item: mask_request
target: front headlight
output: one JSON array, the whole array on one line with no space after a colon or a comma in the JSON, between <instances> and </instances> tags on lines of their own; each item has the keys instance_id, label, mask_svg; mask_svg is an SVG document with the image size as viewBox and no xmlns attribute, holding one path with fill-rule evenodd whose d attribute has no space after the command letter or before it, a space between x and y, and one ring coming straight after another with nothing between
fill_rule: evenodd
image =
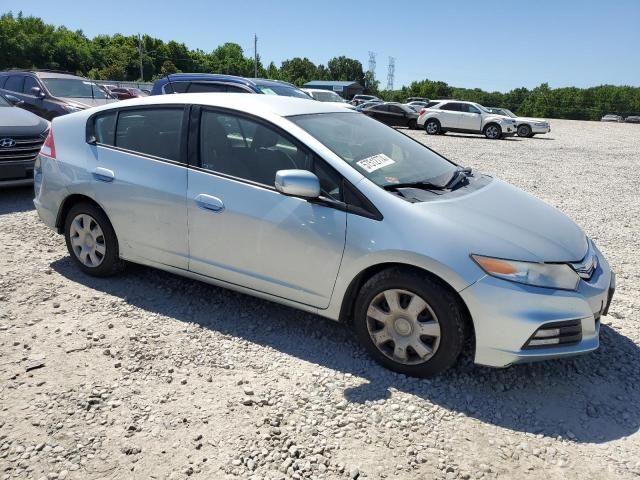
<instances>
[{"instance_id":1,"label":"front headlight","mask_svg":"<svg viewBox=\"0 0 640 480\"><path fill-rule=\"evenodd\" d=\"M487 257L476 255L471 255L472 259L489 275L506 280L533 286L567 290L576 290L581 279L574 270L567 264L553 264L524 262Z\"/></svg>"}]
</instances>

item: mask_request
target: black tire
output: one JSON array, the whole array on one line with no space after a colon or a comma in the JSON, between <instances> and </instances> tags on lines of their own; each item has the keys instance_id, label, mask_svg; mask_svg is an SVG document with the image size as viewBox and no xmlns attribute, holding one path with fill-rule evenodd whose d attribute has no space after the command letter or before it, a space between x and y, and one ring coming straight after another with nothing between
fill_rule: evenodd
<instances>
[{"instance_id":1,"label":"black tire","mask_svg":"<svg viewBox=\"0 0 640 480\"><path fill-rule=\"evenodd\" d=\"M93 204L82 202L72 206L66 216L64 226L64 232L67 248L72 259L77 266L84 272L90 275L98 277L104 277L113 275L123 270L126 263L119 258L119 244L114 230L109 220L103 211ZM100 263L96 266L89 266L81 261L72 244L71 233L72 222L80 215L85 215L92 218L102 231L100 243L104 246L105 251L101 258Z\"/></svg>"},{"instance_id":2,"label":"black tire","mask_svg":"<svg viewBox=\"0 0 640 480\"><path fill-rule=\"evenodd\" d=\"M489 123L484 127L483 132L486 138L493 140L497 140L502 138L502 130L500 126L496 123Z\"/></svg>"},{"instance_id":3,"label":"black tire","mask_svg":"<svg viewBox=\"0 0 640 480\"><path fill-rule=\"evenodd\" d=\"M408 128L412 130L415 130L417 127L417 121L414 119L410 119L408 123Z\"/></svg>"},{"instance_id":4,"label":"black tire","mask_svg":"<svg viewBox=\"0 0 640 480\"><path fill-rule=\"evenodd\" d=\"M428 119L424 124L424 128L427 134L431 135L435 135L439 134L441 130L441 126L438 120L434 119Z\"/></svg>"},{"instance_id":5,"label":"black tire","mask_svg":"<svg viewBox=\"0 0 640 480\"><path fill-rule=\"evenodd\" d=\"M466 313L455 294L427 273L401 268L390 268L375 275L363 285L357 297L354 312L354 329L357 337L372 357L381 365L393 371L415 377L430 377L440 374L455 364L464 346L466 336L465 325ZM429 306L435 314L440 327L440 335L439 344L432 356L422 363L412 364L401 363L390 358L376 345L369 331L369 325L372 320L367 314L370 305L381 293L391 289L405 290L421 297Z\"/></svg>"},{"instance_id":6,"label":"black tire","mask_svg":"<svg viewBox=\"0 0 640 480\"><path fill-rule=\"evenodd\" d=\"M522 124L518 126L517 131L517 135L520 137L527 138L532 136L532 130L530 126L525 124Z\"/></svg>"}]
</instances>

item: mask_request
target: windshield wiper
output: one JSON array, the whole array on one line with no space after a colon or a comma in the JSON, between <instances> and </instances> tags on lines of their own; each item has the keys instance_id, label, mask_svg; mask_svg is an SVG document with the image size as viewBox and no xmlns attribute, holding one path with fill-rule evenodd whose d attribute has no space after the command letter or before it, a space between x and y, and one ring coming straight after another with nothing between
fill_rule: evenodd
<instances>
[{"instance_id":1,"label":"windshield wiper","mask_svg":"<svg viewBox=\"0 0 640 480\"><path fill-rule=\"evenodd\" d=\"M430 190L441 190L445 189L445 186L436 184L426 181L417 181L413 182L409 182L388 184L382 187L386 190L395 190L401 188L419 188Z\"/></svg>"},{"instance_id":2,"label":"windshield wiper","mask_svg":"<svg viewBox=\"0 0 640 480\"><path fill-rule=\"evenodd\" d=\"M468 177L472 175L472 168L468 167L463 168L459 168L455 171L450 179L446 184L444 188L451 190L463 181L466 180L468 181Z\"/></svg>"}]
</instances>

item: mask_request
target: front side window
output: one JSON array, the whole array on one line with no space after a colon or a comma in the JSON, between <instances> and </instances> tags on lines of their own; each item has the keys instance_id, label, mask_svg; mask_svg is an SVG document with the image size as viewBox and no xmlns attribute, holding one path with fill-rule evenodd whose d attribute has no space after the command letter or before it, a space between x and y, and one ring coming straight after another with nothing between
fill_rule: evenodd
<instances>
[{"instance_id":1,"label":"front side window","mask_svg":"<svg viewBox=\"0 0 640 480\"><path fill-rule=\"evenodd\" d=\"M213 83L207 83L205 82L201 83L197 83L193 82L187 90L188 93L202 93L223 92L227 92L227 87L225 84Z\"/></svg>"},{"instance_id":2,"label":"front side window","mask_svg":"<svg viewBox=\"0 0 640 480\"><path fill-rule=\"evenodd\" d=\"M395 105L388 106L391 113L404 114L405 112L406 111L399 106Z\"/></svg>"},{"instance_id":3,"label":"front side window","mask_svg":"<svg viewBox=\"0 0 640 480\"><path fill-rule=\"evenodd\" d=\"M480 114L481 113L479 109L474 106L470 104L464 104L464 107L466 107L464 111L465 111L468 113Z\"/></svg>"},{"instance_id":4,"label":"front side window","mask_svg":"<svg viewBox=\"0 0 640 480\"><path fill-rule=\"evenodd\" d=\"M35 87L39 87L39 86L35 79L31 77L27 76L24 81L23 89L22 92L28 95L34 95L31 89Z\"/></svg>"},{"instance_id":5,"label":"front side window","mask_svg":"<svg viewBox=\"0 0 640 480\"><path fill-rule=\"evenodd\" d=\"M302 169L311 171L317 175L320 181L322 194L337 200L341 200L341 177L337 172L316 156L304 150L273 128L267 125L244 117L226 113L204 110L201 115L199 143L200 157L200 166L205 169L273 187L277 170Z\"/></svg>"},{"instance_id":6,"label":"front side window","mask_svg":"<svg viewBox=\"0 0 640 480\"><path fill-rule=\"evenodd\" d=\"M420 143L401 133L365 115L357 113L345 112L301 115L288 117L288 119L308 132L351 166L363 175L380 186L392 185L399 183L423 181L439 184L447 182L455 170L456 166Z\"/></svg>"},{"instance_id":7,"label":"front side window","mask_svg":"<svg viewBox=\"0 0 640 480\"><path fill-rule=\"evenodd\" d=\"M152 108L125 110L120 111L117 119L115 141L115 146L121 148L148 155L176 161L180 161L180 151L182 132L183 108L168 107L166 108Z\"/></svg>"},{"instance_id":8,"label":"front side window","mask_svg":"<svg viewBox=\"0 0 640 480\"><path fill-rule=\"evenodd\" d=\"M89 81L80 79L66 78L43 78L42 80L51 94L56 97L95 99L104 99L109 98L105 92L95 84Z\"/></svg>"}]
</instances>

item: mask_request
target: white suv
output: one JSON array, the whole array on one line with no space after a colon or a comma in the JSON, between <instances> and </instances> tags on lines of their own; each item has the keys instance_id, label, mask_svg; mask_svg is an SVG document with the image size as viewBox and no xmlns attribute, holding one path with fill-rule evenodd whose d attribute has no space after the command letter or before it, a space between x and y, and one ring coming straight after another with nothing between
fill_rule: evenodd
<instances>
[{"instance_id":1,"label":"white suv","mask_svg":"<svg viewBox=\"0 0 640 480\"><path fill-rule=\"evenodd\" d=\"M483 134L490 139L498 139L508 136L513 136L516 132L516 120L502 115L494 114L478 103L453 100L442 100L436 104L422 110L418 119L418 125L423 126L426 132L431 135L441 134L446 132L479 133Z\"/></svg>"}]
</instances>

